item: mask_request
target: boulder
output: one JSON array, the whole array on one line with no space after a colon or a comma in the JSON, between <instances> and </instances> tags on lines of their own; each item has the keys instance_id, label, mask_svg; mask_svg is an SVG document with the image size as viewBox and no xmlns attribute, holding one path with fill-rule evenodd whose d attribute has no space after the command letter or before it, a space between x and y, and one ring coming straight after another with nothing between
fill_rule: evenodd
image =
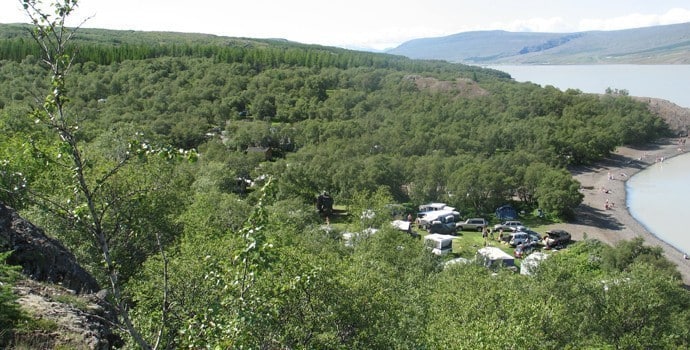
<instances>
[{"instance_id":1,"label":"boulder","mask_svg":"<svg viewBox=\"0 0 690 350\"><path fill-rule=\"evenodd\" d=\"M0 251L14 251L8 259L7 263L21 266L23 274L34 280L58 284L79 294L84 293L94 293L100 290L98 283L92 276L77 263L74 255L70 252L58 241L47 236L41 229L19 216L17 212L12 208L0 203Z\"/></svg>"}]
</instances>

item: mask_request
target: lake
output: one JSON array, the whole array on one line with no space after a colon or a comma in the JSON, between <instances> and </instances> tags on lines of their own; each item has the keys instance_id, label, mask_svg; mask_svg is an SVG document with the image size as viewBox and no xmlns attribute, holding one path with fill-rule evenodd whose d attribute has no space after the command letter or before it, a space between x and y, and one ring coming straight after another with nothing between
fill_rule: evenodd
<instances>
[{"instance_id":1,"label":"lake","mask_svg":"<svg viewBox=\"0 0 690 350\"><path fill-rule=\"evenodd\" d=\"M551 85L562 90L573 88L589 93L605 93L607 88L622 90L628 90L631 96L638 96L662 98L673 102L683 107L690 108L690 96L687 92L690 85L690 65L546 65L526 66L492 66L488 67L509 73L516 81L524 82L529 81L543 86Z\"/></svg>"},{"instance_id":2,"label":"lake","mask_svg":"<svg viewBox=\"0 0 690 350\"><path fill-rule=\"evenodd\" d=\"M690 253L690 241L684 215L688 214L685 201L690 197L690 187L688 174L690 174L690 152L665 160L661 163L657 163L631 177L626 183L627 205L631 215L658 237L682 251Z\"/></svg>"},{"instance_id":3,"label":"lake","mask_svg":"<svg viewBox=\"0 0 690 350\"><path fill-rule=\"evenodd\" d=\"M509 73L516 81L525 82L529 81L543 86L551 85L562 90L573 88L588 93L604 93L608 88L628 91L631 96L655 97L668 100L686 108L690 108L690 94L686 92L690 86L690 65L541 65L537 66L492 66L488 67ZM627 205L632 216L655 235L683 252L690 253L690 237L684 217L689 212L685 207L685 200L690 197L690 154L684 154L654 165L634 175L626 183Z\"/></svg>"}]
</instances>

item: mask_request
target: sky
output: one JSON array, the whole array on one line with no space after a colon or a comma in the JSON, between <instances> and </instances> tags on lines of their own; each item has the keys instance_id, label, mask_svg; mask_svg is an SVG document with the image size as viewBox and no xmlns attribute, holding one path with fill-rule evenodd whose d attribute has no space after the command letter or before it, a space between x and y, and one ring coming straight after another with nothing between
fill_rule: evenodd
<instances>
[{"instance_id":1,"label":"sky","mask_svg":"<svg viewBox=\"0 0 690 350\"><path fill-rule=\"evenodd\" d=\"M279 38L304 43L367 50L382 50L395 47L411 39L445 36L467 31L492 30L547 32L573 32L593 30L611 30L690 22L690 1L685 0L369 0L99 0L80 0L78 9L71 17L71 25L83 24L85 28L203 33L234 37L263 38ZM21 0L0 0L0 23L28 23L28 18L21 8Z\"/></svg>"}]
</instances>

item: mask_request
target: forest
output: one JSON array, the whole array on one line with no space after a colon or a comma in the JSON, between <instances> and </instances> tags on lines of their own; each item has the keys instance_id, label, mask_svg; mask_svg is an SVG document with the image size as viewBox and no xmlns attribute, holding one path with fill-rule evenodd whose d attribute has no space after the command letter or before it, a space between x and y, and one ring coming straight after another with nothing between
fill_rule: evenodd
<instances>
[{"instance_id":1,"label":"forest","mask_svg":"<svg viewBox=\"0 0 690 350\"><path fill-rule=\"evenodd\" d=\"M0 25L0 199L64 244L109 292L118 313L124 348L436 349L440 348L601 349L673 349L690 347L690 297L673 265L664 259L662 251L632 240L613 247L587 239L551 256L531 277L475 265L444 267L445 258L429 254L419 241L390 228L392 203L411 211L423 202L445 202L459 209L463 217L491 217L495 208L508 202L526 213L540 208L551 221L569 220L582 197L569 167L592 165L621 145L642 145L669 135L668 127L643 104L621 94L594 95L513 81L507 73L478 67L279 41L68 28L63 25L78 1L54 1L55 16L45 16L37 1L23 0L33 25ZM16 275L11 267L0 262L0 328L0 344L8 345L21 330L10 289ZM327 227L314 208L315 196L327 190L346 214ZM379 233L348 247L341 242L341 232L379 228ZM359 215L367 210L377 214L366 221Z\"/></svg>"}]
</instances>

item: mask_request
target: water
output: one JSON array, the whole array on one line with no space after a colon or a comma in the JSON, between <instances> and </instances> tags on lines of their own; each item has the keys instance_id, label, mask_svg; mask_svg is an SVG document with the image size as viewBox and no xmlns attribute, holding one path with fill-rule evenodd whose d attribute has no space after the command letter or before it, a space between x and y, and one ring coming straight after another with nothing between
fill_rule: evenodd
<instances>
[{"instance_id":1,"label":"water","mask_svg":"<svg viewBox=\"0 0 690 350\"><path fill-rule=\"evenodd\" d=\"M517 81L524 82L529 81L543 86L551 85L562 90L570 88L578 89L587 93L605 93L607 88L622 90L627 90L631 96L655 97L669 100L683 107L690 108L690 95L687 91L690 86L690 65L544 65L534 66L525 65L521 66L492 66L488 67L509 73Z\"/></svg>"},{"instance_id":2,"label":"water","mask_svg":"<svg viewBox=\"0 0 690 350\"><path fill-rule=\"evenodd\" d=\"M690 195L690 187L688 174L690 174L690 152L666 160L662 163L657 163L631 177L626 183L627 203L629 212L634 217L650 231L663 240L682 251L690 253L690 240L688 236L686 217L687 213L686 202Z\"/></svg>"},{"instance_id":3,"label":"water","mask_svg":"<svg viewBox=\"0 0 690 350\"><path fill-rule=\"evenodd\" d=\"M683 107L690 108L690 95L687 91L690 86L690 65L543 65L539 66L495 66L489 67L509 73L517 81L529 81L543 86L551 85L562 90L573 88L588 93L604 93L607 88L623 90L627 90L631 96L655 97L665 99ZM690 236L687 232L689 225L682 220L688 213L685 202L690 196L690 154L683 154L656 164L638 173L626 182L627 205L632 216L655 235L683 252L690 253Z\"/></svg>"}]
</instances>

